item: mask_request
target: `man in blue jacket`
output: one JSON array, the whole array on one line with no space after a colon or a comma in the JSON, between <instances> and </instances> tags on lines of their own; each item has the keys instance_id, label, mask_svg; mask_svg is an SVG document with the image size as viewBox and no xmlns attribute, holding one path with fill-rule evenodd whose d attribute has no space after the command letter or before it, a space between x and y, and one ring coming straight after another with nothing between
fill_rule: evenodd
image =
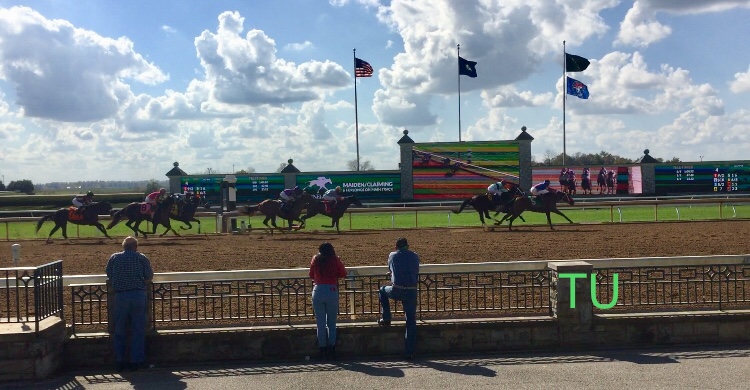
<instances>
[{"instance_id":1,"label":"man in blue jacket","mask_svg":"<svg viewBox=\"0 0 750 390\"><path fill-rule=\"evenodd\" d=\"M406 323L405 346L405 359L413 358L416 345L416 310L418 290L419 256L409 249L407 239L402 237L396 241L396 251L389 253L388 263L389 273L391 280L391 285L381 287L379 291L379 297L382 310L382 318L378 320L378 324L385 327L390 326L391 318L389 299L402 302Z\"/></svg>"}]
</instances>

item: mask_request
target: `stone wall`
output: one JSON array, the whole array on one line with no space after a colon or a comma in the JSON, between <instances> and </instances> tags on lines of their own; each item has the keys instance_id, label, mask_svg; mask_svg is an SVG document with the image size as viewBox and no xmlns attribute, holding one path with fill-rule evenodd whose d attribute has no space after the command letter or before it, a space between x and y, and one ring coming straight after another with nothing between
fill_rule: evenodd
<instances>
[{"instance_id":1,"label":"stone wall","mask_svg":"<svg viewBox=\"0 0 750 390\"><path fill-rule=\"evenodd\" d=\"M58 317L50 317L40 322L40 333L34 333L35 322L25 323L10 323L2 324L0 331L0 382L44 379L57 371L62 364L64 346L66 339L66 331L64 322Z\"/></svg>"}]
</instances>

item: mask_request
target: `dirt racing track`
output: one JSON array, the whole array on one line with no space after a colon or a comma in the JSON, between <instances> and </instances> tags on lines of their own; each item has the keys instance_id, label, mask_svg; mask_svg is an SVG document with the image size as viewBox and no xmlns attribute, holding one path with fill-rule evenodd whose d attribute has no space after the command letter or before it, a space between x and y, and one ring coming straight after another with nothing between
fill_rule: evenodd
<instances>
[{"instance_id":1,"label":"dirt racing track","mask_svg":"<svg viewBox=\"0 0 750 390\"><path fill-rule=\"evenodd\" d=\"M364 231L345 231L341 235L328 231L301 231L271 235L255 231L242 235L193 235L178 237L140 239L139 250L150 258L155 272L170 272L307 267L319 244L326 241L331 242L347 266L384 265L398 237L407 237L413 250L420 254L423 264L540 260L679 256L684 255L750 254L750 220L731 221L589 224L557 224L554 232L546 226L519 226L518 231L508 232L505 227L489 233L479 227ZM21 266L39 265L62 258L65 275L103 274L107 260L112 253L121 250L122 236L114 239L73 239L71 244L59 237L51 244L45 244L44 239L21 241ZM9 263L10 242L6 245L5 263Z\"/></svg>"}]
</instances>

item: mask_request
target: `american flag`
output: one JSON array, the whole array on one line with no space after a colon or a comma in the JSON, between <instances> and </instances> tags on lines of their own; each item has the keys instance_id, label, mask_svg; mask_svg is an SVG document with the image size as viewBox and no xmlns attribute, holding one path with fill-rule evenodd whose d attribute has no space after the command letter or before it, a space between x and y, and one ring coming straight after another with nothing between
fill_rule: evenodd
<instances>
[{"instance_id":1,"label":"american flag","mask_svg":"<svg viewBox=\"0 0 750 390\"><path fill-rule=\"evenodd\" d=\"M355 77L371 77L373 73L373 69L371 65L367 62L358 58L355 58Z\"/></svg>"}]
</instances>

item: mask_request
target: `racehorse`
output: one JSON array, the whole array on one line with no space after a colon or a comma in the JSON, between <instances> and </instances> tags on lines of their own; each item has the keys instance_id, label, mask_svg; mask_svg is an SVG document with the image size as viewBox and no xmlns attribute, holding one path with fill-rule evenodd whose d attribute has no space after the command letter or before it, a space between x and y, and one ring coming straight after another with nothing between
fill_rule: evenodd
<instances>
[{"instance_id":1,"label":"racehorse","mask_svg":"<svg viewBox=\"0 0 750 390\"><path fill-rule=\"evenodd\" d=\"M308 205L306 214L302 218L303 223L307 219L308 219L318 214L322 214L331 218L331 225L322 225L322 227L332 228L336 227L338 233L340 233L339 224L340 219L351 204L361 207L363 207L363 205L355 195L343 197L341 200L338 200L334 208L330 212L326 210L325 204L321 201L314 200Z\"/></svg>"},{"instance_id":2,"label":"racehorse","mask_svg":"<svg viewBox=\"0 0 750 390\"><path fill-rule=\"evenodd\" d=\"M199 219L194 218L195 213L200 204L200 198L192 194L191 194L183 198L177 199L170 209L169 216L172 219L185 223L188 227L180 226L182 230L192 229L191 222L197 222L198 226L198 233L201 234L201 223Z\"/></svg>"},{"instance_id":3,"label":"racehorse","mask_svg":"<svg viewBox=\"0 0 750 390\"><path fill-rule=\"evenodd\" d=\"M171 196L154 206L156 207L153 218L149 212L151 205L144 202L134 202L127 205L112 215L112 221L108 224L107 229L111 229L123 219L128 219L127 225L134 233L137 238L139 231L146 239L148 234L139 228L142 221L150 221L154 223L153 234L156 234L156 225L160 222L168 228L162 236L171 230L174 234L180 236L171 227L169 223L169 213L174 202L174 198ZM163 223L166 219L166 224Z\"/></svg>"},{"instance_id":4,"label":"racehorse","mask_svg":"<svg viewBox=\"0 0 750 390\"><path fill-rule=\"evenodd\" d=\"M55 222L55 226L49 234L46 243L50 243L52 234L62 227L62 236L70 242L70 240L67 236L67 221L79 225L85 225L96 226L107 238L111 238L102 224L98 222L98 216L102 214L108 214L112 208L111 204L106 201L95 203L83 207L81 215L76 214L77 208L71 206L67 208L62 208L51 214L45 216L38 220L36 227L37 234L45 220L51 220Z\"/></svg>"},{"instance_id":5,"label":"racehorse","mask_svg":"<svg viewBox=\"0 0 750 390\"><path fill-rule=\"evenodd\" d=\"M570 205L574 205L573 199L567 194L562 191L551 191L540 196L543 204L537 205L528 197L519 197L512 205L508 213L498 222L496 222L497 225L501 224L504 220L508 219L509 223L509 230L512 230L513 221L521 215L525 211L529 211L541 213L545 213L547 217L547 221L551 229L554 230L551 220L550 213L555 213L565 218L568 222L572 223L574 222L557 209L557 202L566 201Z\"/></svg>"},{"instance_id":6,"label":"racehorse","mask_svg":"<svg viewBox=\"0 0 750 390\"><path fill-rule=\"evenodd\" d=\"M599 194L603 194L605 190L606 186L606 173L604 173L600 172L597 176L597 183L599 190Z\"/></svg>"},{"instance_id":7,"label":"racehorse","mask_svg":"<svg viewBox=\"0 0 750 390\"><path fill-rule=\"evenodd\" d=\"M280 200L274 199L267 199L254 206L245 206L237 210L242 214L251 216L257 213L265 215L264 223L273 233L273 229L268 225L269 219L273 227L282 231L284 230L279 228L276 223L276 218L279 217L287 221L288 225L288 230L291 232L294 220L300 222L298 229L302 229L305 224L305 220L300 218L302 211L308 204L314 201L313 197L307 193L303 193L300 198L293 202L288 209L282 209Z\"/></svg>"},{"instance_id":8,"label":"racehorse","mask_svg":"<svg viewBox=\"0 0 750 390\"><path fill-rule=\"evenodd\" d=\"M451 210L455 214L459 214L468 206L473 207L478 213L482 226L486 226L485 219L493 219L489 214L490 211L495 211L508 203L510 197L513 196L510 192L505 192L501 194L501 205L499 206L491 200L487 194L483 194L475 195L468 199L464 200L458 210ZM500 214L497 211L495 215Z\"/></svg>"},{"instance_id":9,"label":"racehorse","mask_svg":"<svg viewBox=\"0 0 750 390\"><path fill-rule=\"evenodd\" d=\"M615 193L614 189L615 185L614 171L610 171L607 176L606 182L607 190L607 194L613 194Z\"/></svg>"},{"instance_id":10,"label":"racehorse","mask_svg":"<svg viewBox=\"0 0 750 390\"><path fill-rule=\"evenodd\" d=\"M592 189L591 182L590 178L584 177L581 182L581 187L583 191L583 194L587 194L591 195L592 193Z\"/></svg>"},{"instance_id":11,"label":"racehorse","mask_svg":"<svg viewBox=\"0 0 750 390\"><path fill-rule=\"evenodd\" d=\"M576 194L577 192L576 188L577 184L575 177L573 177L569 176L566 185L567 183L566 191L569 195Z\"/></svg>"}]
</instances>

